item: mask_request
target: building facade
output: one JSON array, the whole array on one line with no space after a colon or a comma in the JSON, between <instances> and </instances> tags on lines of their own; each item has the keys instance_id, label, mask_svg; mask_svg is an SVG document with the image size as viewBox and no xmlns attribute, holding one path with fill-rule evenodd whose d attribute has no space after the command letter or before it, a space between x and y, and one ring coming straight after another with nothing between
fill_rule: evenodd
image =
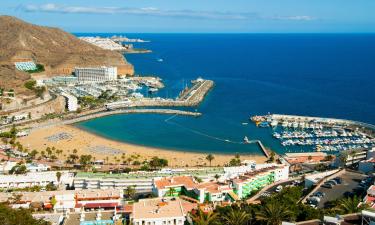
<instances>
[{"instance_id":1,"label":"building facade","mask_svg":"<svg viewBox=\"0 0 375 225\"><path fill-rule=\"evenodd\" d=\"M104 66L100 67L89 67L75 68L75 75L78 79L78 83L97 83L101 82L112 81L117 79L117 67L107 67Z\"/></svg>"},{"instance_id":2,"label":"building facade","mask_svg":"<svg viewBox=\"0 0 375 225\"><path fill-rule=\"evenodd\" d=\"M238 197L238 198L243 199L249 196L253 193L268 185L281 180L287 180L289 176L289 166L271 166L273 167L268 167L246 173L233 180L232 181L234 192Z\"/></svg>"},{"instance_id":3,"label":"building facade","mask_svg":"<svg viewBox=\"0 0 375 225\"><path fill-rule=\"evenodd\" d=\"M183 204L182 200L178 198L166 199L167 198L162 199L158 198L156 199L143 199L138 202L133 204L133 208L132 212L130 216L130 220L132 225L182 225L185 223L187 212L186 203Z\"/></svg>"},{"instance_id":4,"label":"building facade","mask_svg":"<svg viewBox=\"0 0 375 225\"><path fill-rule=\"evenodd\" d=\"M61 172L61 176L59 181L57 177L55 171L49 171L47 172L30 172L26 174L14 175L0 175L0 189L23 188L35 186L40 186L45 187L47 184L52 183L57 186L60 183L64 184L71 185L71 184L73 180L73 174L68 172Z\"/></svg>"},{"instance_id":5,"label":"building facade","mask_svg":"<svg viewBox=\"0 0 375 225\"><path fill-rule=\"evenodd\" d=\"M78 107L78 101L76 97L72 95L66 93L62 93L62 97L63 95L66 101L66 108L67 108L69 112L76 111L77 111Z\"/></svg>"}]
</instances>

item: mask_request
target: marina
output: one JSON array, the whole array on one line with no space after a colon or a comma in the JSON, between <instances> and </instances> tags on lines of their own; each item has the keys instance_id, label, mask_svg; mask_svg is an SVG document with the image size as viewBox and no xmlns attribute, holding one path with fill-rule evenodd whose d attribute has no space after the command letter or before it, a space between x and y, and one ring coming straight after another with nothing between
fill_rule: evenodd
<instances>
[{"instance_id":1,"label":"marina","mask_svg":"<svg viewBox=\"0 0 375 225\"><path fill-rule=\"evenodd\" d=\"M322 151L336 153L341 151L361 149L368 150L375 146L375 139L373 135L373 127L369 124L364 125L363 123L352 121L327 118L308 117L272 114L274 115L258 116L254 116L250 118L259 128L271 128L273 138L279 140L281 145L286 148L287 152L309 151L314 152L314 151L318 152Z\"/></svg>"}]
</instances>

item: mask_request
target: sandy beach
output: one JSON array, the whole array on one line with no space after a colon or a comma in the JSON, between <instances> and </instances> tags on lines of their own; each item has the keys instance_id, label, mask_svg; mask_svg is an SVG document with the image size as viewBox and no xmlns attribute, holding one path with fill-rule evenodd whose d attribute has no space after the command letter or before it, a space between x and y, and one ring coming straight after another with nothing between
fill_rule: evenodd
<instances>
[{"instance_id":1,"label":"sandy beach","mask_svg":"<svg viewBox=\"0 0 375 225\"><path fill-rule=\"evenodd\" d=\"M115 141L101 137L77 128L71 125L61 125L57 126L34 130L27 136L19 139L19 140L23 145L31 150L34 149L40 151L44 150L48 147L54 147L63 150L63 153L58 156L61 159L65 160L67 156L73 152L73 149L77 149L77 154L91 154L96 160L108 158L110 162L115 162L115 156L122 161L121 157L124 152L127 158L132 155L140 155L139 161L157 156L168 160L171 167L183 167L187 166L192 167L200 165L209 165L208 161L205 158L207 154L160 149L151 147L135 145L121 142ZM233 155L214 154L215 158L212 162L212 166L221 166L229 162ZM253 160L259 163L265 162L266 158L265 156L257 155L241 155L241 160Z\"/></svg>"}]
</instances>

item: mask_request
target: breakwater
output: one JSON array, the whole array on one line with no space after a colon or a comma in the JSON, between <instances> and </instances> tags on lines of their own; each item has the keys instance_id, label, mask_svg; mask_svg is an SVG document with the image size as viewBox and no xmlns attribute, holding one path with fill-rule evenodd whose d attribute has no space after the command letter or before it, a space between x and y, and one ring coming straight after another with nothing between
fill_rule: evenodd
<instances>
[{"instance_id":1,"label":"breakwater","mask_svg":"<svg viewBox=\"0 0 375 225\"><path fill-rule=\"evenodd\" d=\"M370 124L357 121L343 119L327 118L318 117L304 116L291 115L277 114L272 114L271 117L272 119L282 121L292 121L305 122L309 122L313 121L319 123L332 124L330 125L338 124L348 126L353 126L365 128L375 131L375 125Z\"/></svg>"}]
</instances>

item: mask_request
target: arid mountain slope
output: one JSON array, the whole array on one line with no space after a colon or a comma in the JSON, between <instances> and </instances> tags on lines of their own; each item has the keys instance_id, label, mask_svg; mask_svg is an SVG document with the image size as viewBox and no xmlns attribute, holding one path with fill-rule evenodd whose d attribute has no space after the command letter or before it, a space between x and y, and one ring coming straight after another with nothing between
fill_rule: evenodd
<instances>
[{"instance_id":1,"label":"arid mountain slope","mask_svg":"<svg viewBox=\"0 0 375 225\"><path fill-rule=\"evenodd\" d=\"M46 75L61 74L70 74L75 66L99 66L103 65L110 66L117 66L120 74L133 74L134 70L131 64L127 63L124 57L120 53L101 49L95 46L80 40L73 35L66 32L60 29L40 26L31 24L10 16L0 16L0 75L2 78L7 76L1 75L1 73L9 74L9 69L13 67L15 61L23 61L32 59L36 62L44 65L46 70ZM14 78L19 79L16 75L18 72L14 71ZM7 65L6 67L1 65Z\"/></svg>"}]
</instances>

